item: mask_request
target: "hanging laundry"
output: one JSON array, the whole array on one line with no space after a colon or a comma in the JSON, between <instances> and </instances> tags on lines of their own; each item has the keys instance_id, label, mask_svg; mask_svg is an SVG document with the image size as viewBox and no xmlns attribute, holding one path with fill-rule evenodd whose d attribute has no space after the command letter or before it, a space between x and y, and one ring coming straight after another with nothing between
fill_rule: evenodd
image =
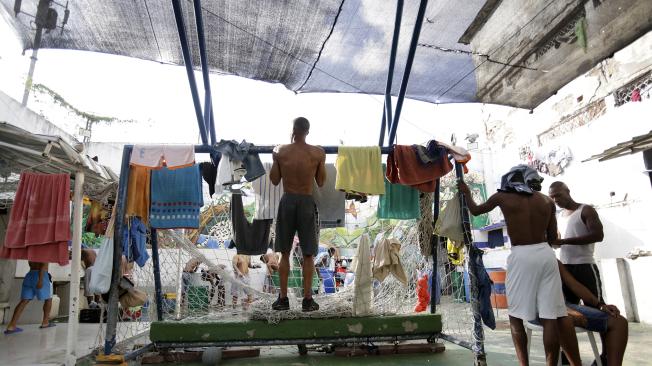
<instances>
[{"instance_id":1,"label":"hanging laundry","mask_svg":"<svg viewBox=\"0 0 652 366\"><path fill-rule=\"evenodd\" d=\"M237 160L233 160L228 157L223 157L218 164L216 181L215 192L220 194L224 192L224 190L230 190L231 186L232 185L241 183L242 179L246 173L246 170L242 162Z\"/></svg>"},{"instance_id":2,"label":"hanging laundry","mask_svg":"<svg viewBox=\"0 0 652 366\"><path fill-rule=\"evenodd\" d=\"M151 197L150 224L152 228L166 229L171 228L199 228L200 209L203 205L203 198L200 171L197 165L184 168L171 170L165 168L151 172Z\"/></svg>"},{"instance_id":3,"label":"hanging laundry","mask_svg":"<svg viewBox=\"0 0 652 366\"><path fill-rule=\"evenodd\" d=\"M323 187L318 187L315 181L313 184L313 196L317 205L319 213L319 222L321 228L326 228L343 227L345 223L345 193L335 188L335 184L337 173L335 166L332 164L325 164L326 178Z\"/></svg>"},{"instance_id":4,"label":"hanging laundry","mask_svg":"<svg viewBox=\"0 0 652 366\"><path fill-rule=\"evenodd\" d=\"M57 263L62 266L69 263L68 244L71 236L70 225L70 177L66 174L39 174L28 172L22 172L8 223L4 245L0 250L0 258L15 259L24 259L35 262L46 263Z\"/></svg>"},{"instance_id":5,"label":"hanging laundry","mask_svg":"<svg viewBox=\"0 0 652 366\"><path fill-rule=\"evenodd\" d=\"M421 145L411 145L417 155L418 160L423 164L435 163L441 159L447 158L447 153L446 148L439 145L436 140L430 140L425 147Z\"/></svg>"},{"instance_id":6,"label":"hanging laundry","mask_svg":"<svg viewBox=\"0 0 652 366\"><path fill-rule=\"evenodd\" d=\"M417 155L411 146L403 145L395 145L393 151L389 154L387 159L386 176L390 182L396 184L398 183L410 186L423 192L434 192L436 187L436 180L450 172L454 168L449 160L443 157L434 163L423 164L417 159Z\"/></svg>"},{"instance_id":7,"label":"hanging laundry","mask_svg":"<svg viewBox=\"0 0 652 366\"><path fill-rule=\"evenodd\" d=\"M356 264L354 268L355 277L354 284L353 309L352 315L356 316L363 316L370 315L372 311L372 306L373 288L370 245L370 239L368 234L364 234L360 239L356 259Z\"/></svg>"},{"instance_id":8,"label":"hanging laundry","mask_svg":"<svg viewBox=\"0 0 652 366\"><path fill-rule=\"evenodd\" d=\"M437 142L438 145L445 148L449 154L453 157L456 162L462 164L465 174L469 172L468 167L465 165L471 160L471 156L469 152L465 149L461 147L447 144L442 142Z\"/></svg>"},{"instance_id":9,"label":"hanging laundry","mask_svg":"<svg viewBox=\"0 0 652 366\"><path fill-rule=\"evenodd\" d=\"M433 234L433 223L434 219L433 217L434 193L420 193L419 199L420 211L420 219L418 222L418 241L421 254L427 257L432 256L432 246L431 242ZM437 206L435 209L440 210Z\"/></svg>"},{"instance_id":10,"label":"hanging laundry","mask_svg":"<svg viewBox=\"0 0 652 366\"><path fill-rule=\"evenodd\" d=\"M469 265L470 270L477 280L478 292L478 298L480 301L480 314L485 325L491 329L496 329L496 324L491 302L491 292L493 283L486 271L482 257L484 252L473 245L471 245L469 255L470 261L473 261L473 265Z\"/></svg>"},{"instance_id":11,"label":"hanging laundry","mask_svg":"<svg viewBox=\"0 0 652 366\"><path fill-rule=\"evenodd\" d=\"M414 311L418 313L418 312L422 312L426 310L428 306L430 299L428 275L427 273L422 274L417 281L416 294L417 292L417 303L415 306Z\"/></svg>"},{"instance_id":12,"label":"hanging laundry","mask_svg":"<svg viewBox=\"0 0 652 366\"><path fill-rule=\"evenodd\" d=\"M377 215L379 219L399 219L401 220L416 219L420 218L419 192L411 187L398 184L393 184L384 178L385 188L385 194L380 196L378 204Z\"/></svg>"},{"instance_id":13,"label":"hanging laundry","mask_svg":"<svg viewBox=\"0 0 652 366\"><path fill-rule=\"evenodd\" d=\"M217 166L212 162L203 162L199 164L201 172L202 177L207 184L209 188L209 194L211 198L215 192L215 187L217 176Z\"/></svg>"},{"instance_id":14,"label":"hanging laundry","mask_svg":"<svg viewBox=\"0 0 652 366\"><path fill-rule=\"evenodd\" d=\"M149 220L150 196L150 169L138 166L129 166L129 174L127 194L126 215L140 217L143 222L147 224Z\"/></svg>"},{"instance_id":15,"label":"hanging laundry","mask_svg":"<svg viewBox=\"0 0 652 366\"><path fill-rule=\"evenodd\" d=\"M277 185L272 184L270 179L269 172L271 171L272 163L264 163L264 168L267 173L253 182L252 185L255 195L255 210L254 219L262 220L267 219L276 219L279 203L284 191L282 181Z\"/></svg>"},{"instance_id":16,"label":"hanging laundry","mask_svg":"<svg viewBox=\"0 0 652 366\"><path fill-rule=\"evenodd\" d=\"M462 219L459 198L459 193L456 193L451 200L447 201L445 206L439 216L435 226L435 233L440 236L445 237L458 242L464 242L464 235L462 223Z\"/></svg>"},{"instance_id":17,"label":"hanging laundry","mask_svg":"<svg viewBox=\"0 0 652 366\"><path fill-rule=\"evenodd\" d=\"M376 146L368 147L359 147L339 146L336 162L336 168L337 172L335 188L341 190L348 192L362 193L372 195L384 194L385 190L382 171L380 147Z\"/></svg>"},{"instance_id":18,"label":"hanging laundry","mask_svg":"<svg viewBox=\"0 0 652 366\"><path fill-rule=\"evenodd\" d=\"M242 194L233 194L231 198L231 218L233 234L233 242L237 250L237 254L250 255L258 255L265 254L269 246L270 229L273 220L269 219L261 220L254 219L252 223L249 223L245 215L242 198Z\"/></svg>"},{"instance_id":19,"label":"hanging laundry","mask_svg":"<svg viewBox=\"0 0 652 366\"><path fill-rule=\"evenodd\" d=\"M521 164L514 167L507 173L501 177L501 185L498 191L505 192L509 192L522 193L530 195L534 192L535 188L541 189L541 184L544 179L540 176L536 170L525 164Z\"/></svg>"},{"instance_id":20,"label":"hanging laundry","mask_svg":"<svg viewBox=\"0 0 652 366\"><path fill-rule=\"evenodd\" d=\"M464 254L464 245L460 242L455 242L449 239L447 241L447 256L451 264L458 266L463 266L465 257Z\"/></svg>"},{"instance_id":21,"label":"hanging laundry","mask_svg":"<svg viewBox=\"0 0 652 366\"><path fill-rule=\"evenodd\" d=\"M137 217L129 217L126 225L123 229L122 253L127 259L128 262L135 262L142 268L149 258L149 255L146 248L147 236L147 229L143 222Z\"/></svg>"},{"instance_id":22,"label":"hanging laundry","mask_svg":"<svg viewBox=\"0 0 652 366\"><path fill-rule=\"evenodd\" d=\"M640 89L639 88L635 88L632 92L630 98L631 102L640 102L642 101Z\"/></svg>"},{"instance_id":23,"label":"hanging laundry","mask_svg":"<svg viewBox=\"0 0 652 366\"><path fill-rule=\"evenodd\" d=\"M150 168L158 168L162 167L164 162L167 167L171 169L183 168L193 165L195 161L195 153L193 145L135 145L132 150L130 164Z\"/></svg>"},{"instance_id":24,"label":"hanging laundry","mask_svg":"<svg viewBox=\"0 0 652 366\"><path fill-rule=\"evenodd\" d=\"M400 252L401 244L395 239L391 239L383 238L375 248L374 254L375 254L373 265L373 277L382 282L390 273L399 281L405 285L407 285L407 278L400 260Z\"/></svg>"},{"instance_id":25,"label":"hanging laundry","mask_svg":"<svg viewBox=\"0 0 652 366\"><path fill-rule=\"evenodd\" d=\"M243 140L240 144L233 140L222 140L215 145L215 150L221 153L223 157L227 157L231 159L242 163L246 172L244 176L247 181L251 182L265 174L265 170L258 153L248 152L254 145Z\"/></svg>"}]
</instances>

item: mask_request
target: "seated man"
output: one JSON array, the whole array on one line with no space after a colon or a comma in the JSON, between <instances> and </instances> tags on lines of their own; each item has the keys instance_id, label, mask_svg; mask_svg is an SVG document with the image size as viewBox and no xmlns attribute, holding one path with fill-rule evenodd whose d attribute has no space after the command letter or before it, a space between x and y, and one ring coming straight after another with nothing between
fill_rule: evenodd
<instances>
[{"instance_id":1,"label":"seated man","mask_svg":"<svg viewBox=\"0 0 652 366\"><path fill-rule=\"evenodd\" d=\"M622 365L625 350L627 345L628 333L628 324L626 319L620 315L617 307L605 304L587 288L574 278L561 262L557 262L563 284L588 306L566 303L570 317L560 318L559 322L560 342L565 353L572 365L581 365L576 335L574 327L578 326L594 332L605 333L605 339L606 359L602 359L603 365L616 366Z\"/></svg>"},{"instance_id":2,"label":"seated man","mask_svg":"<svg viewBox=\"0 0 652 366\"><path fill-rule=\"evenodd\" d=\"M260 260L266 265L267 269L266 277L265 282L263 288L263 292L275 294L276 290L272 279L273 274L279 270L279 257L277 253L270 252L260 256Z\"/></svg>"}]
</instances>

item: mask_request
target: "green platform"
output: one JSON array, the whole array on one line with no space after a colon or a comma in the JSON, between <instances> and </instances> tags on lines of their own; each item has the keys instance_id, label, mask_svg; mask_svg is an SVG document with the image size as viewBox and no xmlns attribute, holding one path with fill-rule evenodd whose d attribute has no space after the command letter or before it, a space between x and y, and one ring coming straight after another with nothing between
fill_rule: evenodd
<instances>
[{"instance_id":1,"label":"green platform","mask_svg":"<svg viewBox=\"0 0 652 366\"><path fill-rule=\"evenodd\" d=\"M422 335L426 338L440 332L442 328L441 316L437 314L418 314L418 315L364 317L318 319L295 319L282 321L278 324L271 324L266 321L228 322L152 322L150 332L150 338L153 343L174 343L248 341L269 341L311 339L325 339L371 337L417 336Z\"/></svg>"}]
</instances>

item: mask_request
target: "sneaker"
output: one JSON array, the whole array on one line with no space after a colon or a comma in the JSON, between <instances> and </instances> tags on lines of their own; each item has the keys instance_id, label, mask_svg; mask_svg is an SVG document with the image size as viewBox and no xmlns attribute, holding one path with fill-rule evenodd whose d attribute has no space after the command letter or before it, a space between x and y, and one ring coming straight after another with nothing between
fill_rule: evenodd
<instances>
[{"instance_id":1,"label":"sneaker","mask_svg":"<svg viewBox=\"0 0 652 366\"><path fill-rule=\"evenodd\" d=\"M282 298L279 296L277 300L272 304L272 309L277 311L288 310L290 309L289 302L289 298L287 297Z\"/></svg>"},{"instance_id":2,"label":"sneaker","mask_svg":"<svg viewBox=\"0 0 652 366\"><path fill-rule=\"evenodd\" d=\"M308 299L304 298L302 302L302 311L305 312L309 312L319 310L319 305L315 302L313 298Z\"/></svg>"}]
</instances>

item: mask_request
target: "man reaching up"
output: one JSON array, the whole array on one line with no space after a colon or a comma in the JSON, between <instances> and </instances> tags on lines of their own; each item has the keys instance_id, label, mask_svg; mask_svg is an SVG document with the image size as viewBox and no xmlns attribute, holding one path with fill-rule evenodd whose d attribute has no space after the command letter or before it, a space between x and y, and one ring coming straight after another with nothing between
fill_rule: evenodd
<instances>
[{"instance_id":1,"label":"man reaching up","mask_svg":"<svg viewBox=\"0 0 652 366\"><path fill-rule=\"evenodd\" d=\"M479 205L475 203L468 187L461 179L457 186L467 201L469 210L474 216L489 212L499 206L505 219L512 246L507 262L506 292L507 292L511 333L520 365L528 365L527 340L523 322L539 317L543 328L543 337L547 366L557 366L559 351L559 340L557 319L567 316L562 290L562 284L555 254L550 245L557 237L557 226L555 216L555 204L549 197L531 189L532 180L537 180L540 184L541 178L527 166L516 166L503 177L500 190L489 198L486 202Z\"/></svg>"},{"instance_id":2,"label":"man reaching up","mask_svg":"<svg viewBox=\"0 0 652 366\"><path fill-rule=\"evenodd\" d=\"M273 310L289 310L289 300L287 296L288 280L290 265L289 259L295 233L298 233L303 259L302 271L303 275L304 298L302 304L302 311L313 311L318 310L319 306L312 297L312 280L315 269L313 257L318 251L318 216L317 207L312 195L313 184L314 180L320 188L326 180L325 155L323 148L306 144L306 137L309 132L310 125L306 118L299 117L294 120L291 144L278 146L273 152L273 164L270 174L270 180L274 185L278 185L282 178L284 193L279 204L277 219L275 251L279 251L282 255L279 267L280 285L280 293L278 298L272 305Z\"/></svg>"}]
</instances>

